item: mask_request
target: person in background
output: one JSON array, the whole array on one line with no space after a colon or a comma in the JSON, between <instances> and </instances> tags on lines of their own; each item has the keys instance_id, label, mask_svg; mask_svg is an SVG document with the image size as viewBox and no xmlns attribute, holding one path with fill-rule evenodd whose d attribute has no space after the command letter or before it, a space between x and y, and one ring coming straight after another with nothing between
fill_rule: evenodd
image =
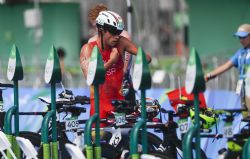
<instances>
[{"instance_id":1,"label":"person in background","mask_svg":"<svg viewBox=\"0 0 250 159\"><path fill-rule=\"evenodd\" d=\"M249 99L246 98L245 93L245 85L246 69L248 65L249 67L250 61L250 24L243 24L239 26L237 31L235 32L234 36L238 38L240 43L242 46L242 48L238 49L236 52L228 61L217 68L210 72L205 75L205 81L210 81L208 80L212 79L230 69L235 66L239 71L239 77L236 90L236 93L240 95L241 97L242 106L248 109L248 115L250 115L249 113L250 109L250 104Z\"/></svg>"},{"instance_id":2,"label":"person in background","mask_svg":"<svg viewBox=\"0 0 250 159\"><path fill-rule=\"evenodd\" d=\"M135 104L136 97L135 96L135 91L133 88L132 80L130 72L132 64L132 56L130 53L126 52L125 53L123 57L124 61L123 73L124 71L124 76L123 80L122 85L123 86L121 90L126 100L130 101L133 104ZM106 11L108 10L107 6L101 3L99 4L98 4L89 10L88 17L88 19L92 27L91 31L90 32L91 37L89 38L88 43L90 43L96 40L98 36L97 33L98 30L96 26L96 19L100 12L102 11ZM124 29L120 35L121 36L122 36L130 40L131 40L129 33L125 30ZM114 51L118 52L116 48L113 48L113 52Z\"/></svg>"},{"instance_id":3,"label":"person in background","mask_svg":"<svg viewBox=\"0 0 250 159\"><path fill-rule=\"evenodd\" d=\"M100 103L100 118L107 118L109 112L113 111L113 107L111 103L112 99L124 99L121 90L120 92L122 86L122 82L124 75L123 69L124 65L123 57L126 51L136 56L138 50L136 46L129 40L121 35L124 28L124 25L121 17L117 13L110 11L101 11L96 19L96 24L98 31L98 35L96 40L92 42L86 44L82 47L80 55L80 64L85 78L87 78L88 67L90 58L91 57L92 49L96 46L98 47L102 56L104 63L104 68L106 72L105 76L105 80L104 84L100 85L99 91ZM90 111L90 115L93 115L94 111L94 92L92 87L90 93L91 107ZM147 53L147 59L150 63L151 57Z\"/></svg>"},{"instance_id":4,"label":"person in background","mask_svg":"<svg viewBox=\"0 0 250 159\"><path fill-rule=\"evenodd\" d=\"M69 87L70 85L70 81L72 81L72 77L71 75L65 68L64 60L66 56L66 53L64 49L60 47L57 49L57 52L59 59L61 71L62 77L62 82L65 87Z\"/></svg>"}]
</instances>

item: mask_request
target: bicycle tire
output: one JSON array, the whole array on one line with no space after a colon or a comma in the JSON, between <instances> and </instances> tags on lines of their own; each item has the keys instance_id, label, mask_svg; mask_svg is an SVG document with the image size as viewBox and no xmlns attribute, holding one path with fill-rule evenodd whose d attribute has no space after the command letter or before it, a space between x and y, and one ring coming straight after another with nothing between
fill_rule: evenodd
<instances>
[{"instance_id":1,"label":"bicycle tire","mask_svg":"<svg viewBox=\"0 0 250 159\"><path fill-rule=\"evenodd\" d=\"M158 157L162 159L172 159L173 157L169 154L158 152L152 152L148 154L155 156L156 157Z\"/></svg>"},{"instance_id":2,"label":"bicycle tire","mask_svg":"<svg viewBox=\"0 0 250 159\"><path fill-rule=\"evenodd\" d=\"M162 142L161 138L160 138L154 134L149 132L147 133L148 141L148 152L155 152L159 146ZM124 135L123 134L122 139L118 145L116 146L117 150L119 150L121 152L125 149L127 149L128 150L130 146L129 141L130 141L129 138L129 134L131 133L128 133L128 135ZM106 143L110 143L109 142L112 136L112 133L107 131L106 130L102 138L102 141L103 139ZM138 143L140 146L141 142L141 138L138 138ZM139 135L137 136L141 136L141 131L139 131Z\"/></svg>"},{"instance_id":3,"label":"bicycle tire","mask_svg":"<svg viewBox=\"0 0 250 159\"><path fill-rule=\"evenodd\" d=\"M38 152L38 158L40 159L40 158L42 159L43 157L43 149L41 143L41 135L37 133L25 131L26 132L20 132L20 136L30 140L32 144L33 144L35 148ZM60 149L58 151L59 158L64 159L71 159L71 157L68 153L65 147L66 142L67 143L72 143L67 140L62 138L61 138L57 140L59 141L59 147Z\"/></svg>"},{"instance_id":4,"label":"bicycle tire","mask_svg":"<svg viewBox=\"0 0 250 159\"><path fill-rule=\"evenodd\" d=\"M147 132L148 144L147 143L148 148L148 152L155 152L162 142L162 139L154 134L150 132ZM141 144L141 138L139 138L138 143ZM141 136L141 131L139 131L139 136Z\"/></svg>"},{"instance_id":5,"label":"bicycle tire","mask_svg":"<svg viewBox=\"0 0 250 159\"><path fill-rule=\"evenodd\" d=\"M180 151L183 155L182 147L182 144L180 144L181 142L182 141L176 143L176 148L180 149L179 150L179 153ZM207 157L204 151L200 148L201 159L207 159ZM192 150L194 153L195 149L195 144L196 143L192 142ZM179 157L183 158L183 157L179 155ZM177 149L176 151L178 151Z\"/></svg>"},{"instance_id":6,"label":"bicycle tire","mask_svg":"<svg viewBox=\"0 0 250 159\"><path fill-rule=\"evenodd\" d=\"M242 151L234 151L236 152L229 150L227 150L226 155L225 153L224 159L236 159L237 158L242 159Z\"/></svg>"},{"instance_id":7,"label":"bicycle tire","mask_svg":"<svg viewBox=\"0 0 250 159\"><path fill-rule=\"evenodd\" d=\"M179 156L179 158L183 158L182 153L183 155L182 148L182 144L181 139L180 141L177 137L177 140L173 142L174 146L175 146L174 150L170 148L167 148L166 151L162 152L162 151L157 150L162 143L163 142L159 137L152 133L148 133L148 141L150 141L148 145L149 149L149 152L153 152L156 151L160 153L164 153L165 155L169 155L169 157L170 159L174 159L178 157L176 156ZM200 149L201 155L201 159L207 159L207 157L205 153L202 149ZM192 150L195 150L195 143L192 143ZM153 144L153 148L152 150L152 146ZM150 148L151 146L151 150Z\"/></svg>"},{"instance_id":8,"label":"bicycle tire","mask_svg":"<svg viewBox=\"0 0 250 159\"><path fill-rule=\"evenodd\" d=\"M41 142L41 136L38 134L33 132L23 131L21 132L20 133L20 137L22 137L26 139L30 140L30 141L33 145L37 151L38 153L38 159L39 157L39 152L41 148L40 146ZM22 153L22 159L26 158L25 157Z\"/></svg>"}]
</instances>

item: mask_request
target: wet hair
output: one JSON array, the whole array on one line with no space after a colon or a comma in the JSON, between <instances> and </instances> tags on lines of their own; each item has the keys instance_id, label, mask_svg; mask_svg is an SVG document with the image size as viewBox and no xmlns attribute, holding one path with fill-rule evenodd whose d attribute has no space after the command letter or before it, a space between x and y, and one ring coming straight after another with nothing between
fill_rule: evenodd
<instances>
[{"instance_id":1,"label":"wet hair","mask_svg":"<svg viewBox=\"0 0 250 159\"><path fill-rule=\"evenodd\" d=\"M89 21L95 21L97 17L99 14L99 12L108 10L107 6L101 3L97 5L90 9L88 13L88 17Z\"/></svg>"}]
</instances>

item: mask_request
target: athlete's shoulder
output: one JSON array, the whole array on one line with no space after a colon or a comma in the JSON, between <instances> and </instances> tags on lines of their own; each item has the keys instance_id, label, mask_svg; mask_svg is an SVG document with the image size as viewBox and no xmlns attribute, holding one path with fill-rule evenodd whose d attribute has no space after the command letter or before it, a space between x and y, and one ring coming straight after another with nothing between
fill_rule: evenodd
<instances>
[{"instance_id":1,"label":"athlete's shoulder","mask_svg":"<svg viewBox=\"0 0 250 159\"><path fill-rule=\"evenodd\" d=\"M81 49L80 55L82 56L86 56L90 55L90 54L92 50L94 45L91 44L91 43L87 43L83 45Z\"/></svg>"},{"instance_id":2,"label":"athlete's shoulder","mask_svg":"<svg viewBox=\"0 0 250 159\"><path fill-rule=\"evenodd\" d=\"M99 36L95 35L91 37L88 41L88 43L90 43L96 41L98 37Z\"/></svg>"}]
</instances>

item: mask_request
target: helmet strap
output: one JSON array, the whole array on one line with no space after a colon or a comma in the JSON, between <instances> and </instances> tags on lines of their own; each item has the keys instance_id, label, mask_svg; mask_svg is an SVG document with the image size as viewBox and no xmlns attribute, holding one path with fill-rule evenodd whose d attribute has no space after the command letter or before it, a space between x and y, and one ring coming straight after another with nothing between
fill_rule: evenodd
<instances>
[{"instance_id":1,"label":"helmet strap","mask_svg":"<svg viewBox=\"0 0 250 159\"><path fill-rule=\"evenodd\" d=\"M102 52L104 50L104 46L103 37L103 32L101 30L101 44Z\"/></svg>"}]
</instances>

